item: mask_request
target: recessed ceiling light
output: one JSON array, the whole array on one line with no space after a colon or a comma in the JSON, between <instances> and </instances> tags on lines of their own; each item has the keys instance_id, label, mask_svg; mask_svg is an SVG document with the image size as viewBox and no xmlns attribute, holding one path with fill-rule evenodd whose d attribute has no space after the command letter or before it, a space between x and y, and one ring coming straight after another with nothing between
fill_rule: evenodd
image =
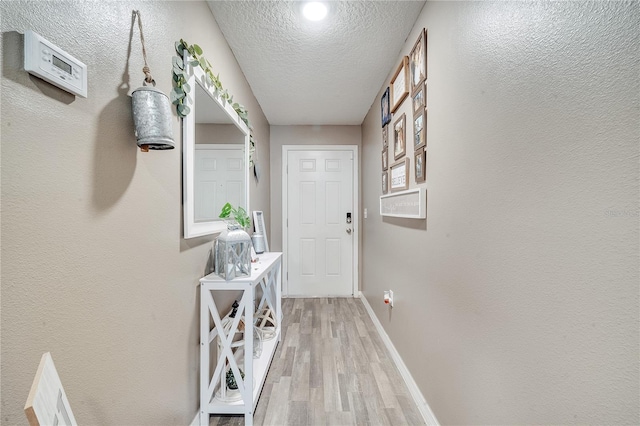
<instances>
[{"instance_id":1,"label":"recessed ceiling light","mask_svg":"<svg viewBox=\"0 0 640 426\"><path fill-rule=\"evenodd\" d=\"M317 21L321 20L325 18L327 14L327 7L324 3L320 2L310 2L305 4L303 8L303 15L309 20L313 21Z\"/></svg>"}]
</instances>

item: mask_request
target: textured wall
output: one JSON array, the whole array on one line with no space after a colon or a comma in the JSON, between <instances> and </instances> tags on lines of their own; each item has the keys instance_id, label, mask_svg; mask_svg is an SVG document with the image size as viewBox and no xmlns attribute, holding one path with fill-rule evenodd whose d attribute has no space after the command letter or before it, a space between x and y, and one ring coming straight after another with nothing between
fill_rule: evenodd
<instances>
[{"instance_id":1,"label":"textured wall","mask_svg":"<svg viewBox=\"0 0 640 426\"><path fill-rule=\"evenodd\" d=\"M269 244L271 250L282 250L282 145L361 145L361 126L309 126L297 125L295 126L271 126L270 130L271 168L271 217L266 218L271 228Z\"/></svg>"},{"instance_id":2,"label":"textured wall","mask_svg":"<svg viewBox=\"0 0 640 426\"><path fill-rule=\"evenodd\" d=\"M142 57L137 24L129 51L132 8L141 10L149 64L160 89L167 93L171 90L171 61L178 38L200 44L227 89L248 108L255 131L263 174L259 186L252 182L252 207L269 212L269 126L205 2L4 2L0 3L2 22L2 320L1 424L26 424L23 407L42 353L50 350L79 424L140 425L189 424L198 406L198 310L197 281L204 273L213 236L184 240L182 234L180 121L174 115L173 128L176 150L142 153L135 146L129 93L142 84ZM89 65L89 98L76 98L22 71L21 33L31 28Z\"/></svg>"},{"instance_id":3,"label":"textured wall","mask_svg":"<svg viewBox=\"0 0 640 426\"><path fill-rule=\"evenodd\" d=\"M637 2L428 2L400 54L409 54L420 28L428 27L428 158L427 162L428 216L426 222L380 218L378 208L381 140L379 94L363 124L363 207L371 212L363 227L363 290L441 424L639 424L639 353L639 212L638 208L640 8ZM381 303L382 290L393 288L396 302L391 314ZM411 116L409 101L399 111Z\"/></svg>"}]
</instances>

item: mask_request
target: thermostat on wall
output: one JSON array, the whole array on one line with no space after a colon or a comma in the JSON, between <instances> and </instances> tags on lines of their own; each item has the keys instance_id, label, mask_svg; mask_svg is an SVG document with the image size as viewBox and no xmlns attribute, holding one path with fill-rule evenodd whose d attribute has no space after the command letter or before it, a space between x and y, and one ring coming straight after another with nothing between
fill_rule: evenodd
<instances>
[{"instance_id":1,"label":"thermostat on wall","mask_svg":"<svg viewBox=\"0 0 640 426\"><path fill-rule=\"evenodd\" d=\"M87 66L69 54L31 30L26 30L24 36L24 67L26 71L55 85L69 92L85 98L87 97Z\"/></svg>"}]
</instances>

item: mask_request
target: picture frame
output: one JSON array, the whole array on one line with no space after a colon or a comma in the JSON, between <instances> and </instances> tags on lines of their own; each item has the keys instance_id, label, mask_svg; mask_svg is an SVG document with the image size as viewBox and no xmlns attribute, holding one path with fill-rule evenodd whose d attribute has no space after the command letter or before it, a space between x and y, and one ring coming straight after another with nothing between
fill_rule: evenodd
<instances>
[{"instance_id":1,"label":"picture frame","mask_svg":"<svg viewBox=\"0 0 640 426\"><path fill-rule=\"evenodd\" d=\"M413 128L413 140L414 150L418 149L427 145L427 118L426 109L422 108L414 117Z\"/></svg>"},{"instance_id":2,"label":"picture frame","mask_svg":"<svg viewBox=\"0 0 640 426\"><path fill-rule=\"evenodd\" d=\"M426 182L426 149L423 147L414 152L414 174L416 183Z\"/></svg>"},{"instance_id":3,"label":"picture frame","mask_svg":"<svg viewBox=\"0 0 640 426\"><path fill-rule=\"evenodd\" d=\"M392 217L410 219L426 219L426 211L427 207L426 198L426 194L427 190L425 186L415 188L383 195L379 197L380 203L380 216L385 217Z\"/></svg>"},{"instance_id":4,"label":"picture frame","mask_svg":"<svg viewBox=\"0 0 640 426\"><path fill-rule=\"evenodd\" d=\"M391 106L390 110L393 114L402 103L409 93L409 60L408 56L404 56L392 78L390 84L390 94Z\"/></svg>"},{"instance_id":5,"label":"picture frame","mask_svg":"<svg viewBox=\"0 0 640 426\"><path fill-rule=\"evenodd\" d=\"M46 425L61 424L78 425L75 418L65 391L54 363L50 352L46 352L42 356L34 377L24 408L24 411L29 425Z\"/></svg>"},{"instance_id":6,"label":"picture frame","mask_svg":"<svg viewBox=\"0 0 640 426\"><path fill-rule=\"evenodd\" d=\"M406 152L406 116L404 113L394 122L394 146L393 144L394 152L394 160L397 160L404 156Z\"/></svg>"},{"instance_id":7,"label":"picture frame","mask_svg":"<svg viewBox=\"0 0 640 426\"><path fill-rule=\"evenodd\" d=\"M415 115L422 109L427 108L427 87L426 83L424 83L419 85L418 89L416 90L412 96L413 115Z\"/></svg>"},{"instance_id":8,"label":"picture frame","mask_svg":"<svg viewBox=\"0 0 640 426\"><path fill-rule=\"evenodd\" d=\"M390 102L390 91L389 87L387 87L381 98L381 120L383 129L391 121Z\"/></svg>"},{"instance_id":9,"label":"picture frame","mask_svg":"<svg viewBox=\"0 0 640 426\"><path fill-rule=\"evenodd\" d=\"M384 171L388 170L388 147L384 147L382 151L382 170Z\"/></svg>"},{"instance_id":10,"label":"picture frame","mask_svg":"<svg viewBox=\"0 0 640 426\"><path fill-rule=\"evenodd\" d=\"M397 162L390 166L389 171L390 179L390 188L391 192L399 191L408 189L409 162L409 158L405 158Z\"/></svg>"},{"instance_id":11,"label":"picture frame","mask_svg":"<svg viewBox=\"0 0 640 426\"><path fill-rule=\"evenodd\" d=\"M383 194L387 194L388 192L388 172L384 171L386 172L382 172L382 192Z\"/></svg>"},{"instance_id":12,"label":"picture frame","mask_svg":"<svg viewBox=\"0 0 640 426\"><path fill-rule=\"evenodd\" d=\"M389 125L385 125L382 130L382 136L383 148L386 147L388 147L389 143L388 144L389 136Z\"/></svg>"},{"instance_id":13,"label":"picture frame","mask_svg":"<svg viewBox=\"0 0 640 426\"><path fill-rule=\"evenodd\" d=\"M427 80L427 30L423 27L409 55L409 63L411 90L412 94L419 90L420 84Z\"/></svg>"}]
</instances>

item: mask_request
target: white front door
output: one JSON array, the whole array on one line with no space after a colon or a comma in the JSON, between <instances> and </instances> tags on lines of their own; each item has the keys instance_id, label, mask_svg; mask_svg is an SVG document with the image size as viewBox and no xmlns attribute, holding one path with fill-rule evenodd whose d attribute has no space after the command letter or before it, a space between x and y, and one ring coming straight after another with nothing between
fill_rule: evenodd
<instances>
[{"instance_id":1,"label":"white front door","mask_svg":"<svg viewBox=\"0 0 640 426\"><path fill-rule=\"evenodd\" d=\"M288 296L322 297L333 296L352 296L354 292L354 261L356 240L355 224L356 216L354 194L358 193L354 189L354 155L355 147L350 150L336 150L329 146L325 149L286 149L285 181L286 195L283 199L287 204L282 208L285 215L286 260L287 276L285 290Z\"/></svg>"},{"instance_id":2,"label":"white front door","mask_svg":"<svg viewBox=\"0 0 640 426\"><path fill-rule=\"evenodd\" d=\"M242 205L244 198L244 182L245 176L244 165L244 149L243 145L225 144L195 144L195 151L194 193L195 211L195 222L218 220L222 207L228 202L235 206Z\"/></svg>"}]
</instances>

